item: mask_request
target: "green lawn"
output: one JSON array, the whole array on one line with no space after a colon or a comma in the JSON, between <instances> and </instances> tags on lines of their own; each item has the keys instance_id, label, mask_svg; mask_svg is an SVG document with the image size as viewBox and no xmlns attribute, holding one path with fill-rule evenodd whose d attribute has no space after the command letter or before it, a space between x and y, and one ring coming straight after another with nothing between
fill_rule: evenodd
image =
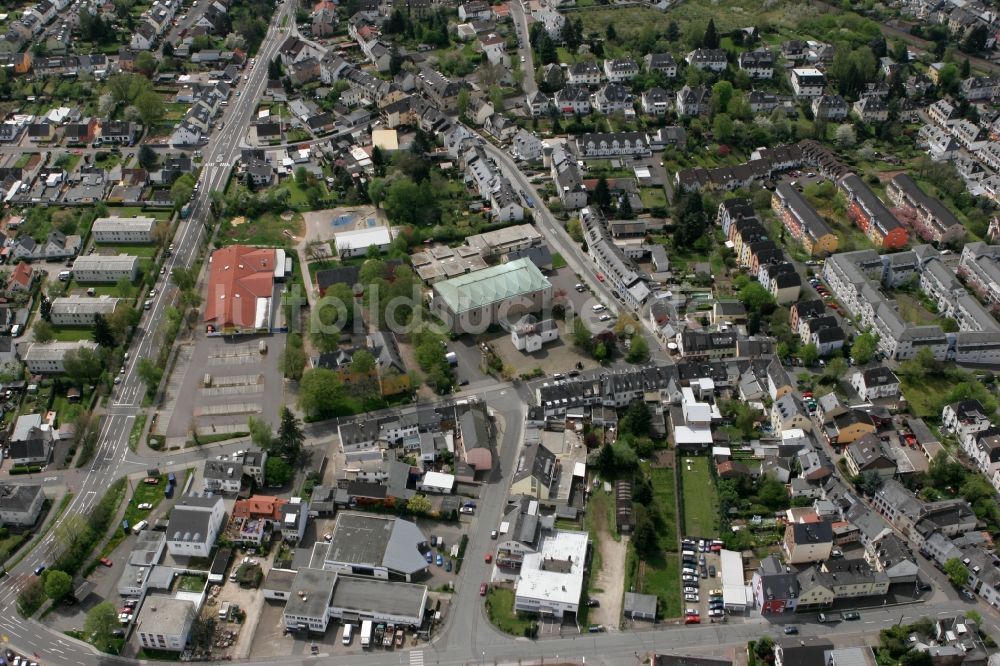
<instances>
[{"instance_id":1,"label":"green lawn","mask_svg":"<svg viewBox=\"0 0 1000 666\"><path fill-rule=\"evenodd\" d=\"M202 576L189 574L185 574L179 577L178 589L181 591L190 592L200 592L205 589L206 579Z\"/></svg>"},{"instance_id":2,"label":"green lawn","mask_svg":"<svg viewBox=\"0 0 1000 666\"><path fill-rule=\"evenodd\" d=\"M37 155L37 153L23 153L17 160L14 164L14 168L22 168L26 167L31 160L33 156Z\"/></svg>"},{"instance_id":3,"label":"green lawn","mask_svg":"<svg viewBox=\"0 0 1000 666\"><path fill-rule=\"evenodd\" d=\"M938 406L944 398L960 381L946 376L929 376L915 380L901 374L900 379L902 393L909 403L911 410L917 417L935 420L941 419Z\"/></svg>"},{"instance_id":4,"label":"green lawn","mask_svg":"<svg viewBox=\"0 0 1000 666\"><path fill-rule=\"evenodd\" d=\"M665 191L660 187L639 188L639 193L642 203L647 209L658 207L665 208L667 204Z\"/></svg>"},{"instance_id":5,"label":"green lawn","mask_svg":"<svg viewBox=\"0 0 1000 666\"><path fill-rule=\"evenodd\" d=\"M116 254L126 254L146 258L154 258L160 247L155 244L132 244L110 245L101 244L99 246L102 252L110 250Z\"/></svg>"},{"instance_id":6,"label":"green lawn","mask_svg":"<svg viewBox=\"0 0 1000 666\"><path fill-rule=\"evenodd\" d=\"M663 527L661 538L664 550L674 552L678 551L678 525L675 500L676 494L674 471L669 468L651 468L649 472L653 488L653 498L663 522Z\"/></svg>"},{"instance_id":7,"label":"green lawn","mask_svg":"<svg viewBox=\"0 0 1000 666\"><path fill-rule=\"evenodd\" d=\"M261 215L252 221L248 220L240 224L234 226L231 219L225 223L220 237L231 243L242 243L253 245L288 247L294 242L283 232L288 231L295 236L300 236L302 232L302 220L301 215L295 214L291 220L285 221L278 215L269 212Z\"/></svg>"},{"instance_id":8,"label":"green lawn","mask_svg":"<svg viewBox=\"0 0 1000 666\"><path fill-rule=\"evenodd\" d=\"M552 266L553 270L555 270L566 267L568 265L566 261L562 255L558 253L552 253Z\"/></svg>"},{"instance_id":9,"label":"green lawn","mask_svg":"<svg viewBox=\"0 0 1000 666\"><path fill-rule=\"evenodd\" d=\"M136 418L129 436L129 447L131 451L135 452L147 419L147 414L139 414Z\"/></svg>"},{"instance_id":10,"label":"green lawn","mask_svg":"<svg viewBox=\"0 0 1000 666\"><path fill-rule=\"evenodd\" d=\"M84 389L81 393L81 399L76 402L70 402L66 397L64 389L61 395L56 395L53 401L51 409L56 412L59 425L70 423L81 413L85 412L90 401L90 393L88 388L84 386Z\"/></svg>"},{"instance_id":11,"label":"green lawn","mask_svg":"<svg viewBox=\"0 0 1000 666\"><path fill-rule=\"evenodd\" d=\"M81 340L89 340L92 335L92 329L89 327L55 327L53 335L55 340L59 341L70 342Z\"/></svg>"},{"instance_id":12,"label":"green lawn","mask_svg":"<svg viewBox=\"0 0 1000 666\"><path fill-rule=\"evenodd\" d=\"M900 316L905 320L915 325L926 325L931 324L936 317L931 313L915 298L911 294L897 292L893 295L899 307Z\"/></svg>"},{"instance_id":13,"label":"green lawn","mask_svg":"<svg viewBox=\"0 0 1000 666\"><path fill-rule=\"evenodd\" d=\"M167 474L161 474L159 484L146 484L141 481L135 482L133 494L126 507L124 518L132 528L142 520L146 519L164 497L164 490L167 480ZM98 558L107 556L112 553L126 536L120 523L113 526L112 537L101 551ZM148 503L152 505L153 509L139 509L138 504Z\"/></svg>"},{"instance_id":14,"label":"green lawn","mask_svg":"<svg viewBox=\"0 0 1000 666\"><path fill-rule=\"evenodd\" d=\"M486 608L491 622L502 631L515 636L524 636L525 630L534 622L534 618L524 614L514 612L514 591L506 588L493 587L486 597Z\"/></svg>"},{"instance_id":15,"label":"green lawn","mask_svg":"<svg viewBox=\"0 0 1000 666\"><path fill-rule=\"evenodd\" d=\"M709 469L710 462L707 457L684 457L678 456L683 496L684 526L685 535L718 538L719 530L719 504L714 482Z\"/></svg>"}]
</instances>

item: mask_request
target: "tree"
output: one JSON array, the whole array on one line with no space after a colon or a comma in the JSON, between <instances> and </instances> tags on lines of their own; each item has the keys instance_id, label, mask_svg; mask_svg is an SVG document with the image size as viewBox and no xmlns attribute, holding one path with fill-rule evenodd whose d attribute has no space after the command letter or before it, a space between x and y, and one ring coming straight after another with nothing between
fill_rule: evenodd
<instances>
[{"instance_id":1,"label":"tree","mask_svg":"<svg viewBox=\"0 0 1000 666\"><path fill-rule=\"evenodd\" d=\"M107 319L101 313L94 316L94 322L92 326L92 340L100 346L110 348L116 346L115 337L110 327Z\"/></svg>"},{"instance_id":2,"label":"tree","mask_svg":"<svg viewBox=\"0 0 1000 666\"><path fill-rule=\"evenodd\" d=\"M306 353L301 345L294 345L288 344L283 352L280 363L284 376L288 379L295 381L299 381L302 377L303 372L307 361Z\"/></svg>"},{"instance_id":3,"label":"tree","mask_svg":"<svg viewBox=\"0 0 1000 666\"><path fill-rule=\"evenodd\" d=\"M734 94L733 84L728 81L723 80L716 83L712 86L712 92L710 100L711 109L713 113L718 113L725 112L728 108Z\"/></svg>"},{"instance_id":4,"label":"tree","mask_svg":"<svg viewBox=\"0 0 1000 666\"><path fill-rule=\"evenodd\" d=\"M246 47L246 39L241 33L231 32L225 37L225 45L228 50L244 50Z\"/></svg>"},{"instance_id":5,"label":"tree","mask_svg":"<svg viewBox=\"0 0 1000 666\"><path fill-rule=\"evenodd\" d=\"M101 358L96 351L88 348L81 348L68 351L64 357L63 364L66 376L80 382L92 383L98 379L103 371L104 365Z\"/></svg>"},{"instance_id":6,"label":"tree","mask_svg":"<svg viewBox=\"0 0 1000 666\"><path fill-rule=\"evenodd\" d=\"M575 317L573 325L573 344L583 350L589 350L592 342L592 335L581 317Z\"/></svg>"},{"instance_id":7,"label":"tree","mask_svg":"<svg viewBox=\"0 0 1000 666\"><path fill-rule=\"evenodd\" d=\"M835 383L841 378L845 376L849 366L844 358L838 356L830 360L827 364L823 374L824 379L829 383Z\"/></svg>"},{"instance_id":8,"label":"tree","mask_svg":"<svg viewBox=\"0 0 1000 666\"><path fill-rule=\"evenodd\" d=\"M138 375L146 385L147 391L151 393L156 390L162 377L163 371L161 368L148 358L141 358L136 366L136 371Z\"/></svg>"},{"instance_id":9,"label":"tree","mask_svg":"<svg viewBox=\"0 0 1000 666\"><path fill-rule=\"evenodd\" d=\"M250 416L248 419L248 429L251 440L255 446L266 451L270 451L274 442L274 434L270 425L265 420Z\"/></svg>"},{"instance_id":10,"label":"tree","mask_svg":"<svg viewBox=\"0 0 1000 666\"><path fill-rule=\"evenodd\" d=\"M312 368L304 372L300 381L299 400L299 406L306 415L311 418L327 418L335 415L342 400L344 392L344 388L338 376L334 371L324 368Z\"/></svg>"},{"instance_id":11,"label":"tree","mask_svg":"<svg viewBox=\"0 0 1000 666\"><path fill-rule=\"evenodd\" d=\"M135 70L149 76L157 69L158 63L152 52L148 51L141 51L136 54L134 65Z\"/></svg>"},{"instance_id":12,"label":"tree","mask_svg":"<svg viewBox=\"0 0 1000 666\"><path fill-rule=\"evenodd\" d=\"M90 642L101 651L110 652L114 641L114 631L119 628L116 607L109 602L105 601L96 605L87 612L83 629Z\"/></svg>"},{"instance_id":13,"label":"tree","mask_svg":"<svg viewBox=\"0 0 1000 666\"><path fill-rule=\"evenodd\" d=\"M649 436L652 419L649 408L644 400L638 399L632 401L628 406L625 413L619 421L619 431L622 433L628 433L638 437L643 436Z\"/></svg>"},{"instance_id":14,"label":"tree","mask_svg":"<svg viewBox=\"0 0 1000 666\"><path fill-rule=\"evenodd\" d=\"M953 585L960 588L964 587L968 583L969 575L969 570L960 558L955 557L947 560L943 566L943 570L946 574Z\"/></svg>"},{"instance_id":15,"label":"tree","mask_svg":"<svg viewBox=\"0 0 1000 666\"><path fill-rule=\"evenodd\" d=\"M618 218L626 220L633 219L634 213L631 203L631 198L629 194L624 193L618 206Z\"/></svg>"},{"instance_id":16,"label":"tree","mask_svg":"<svg viewBox=\"0 0 1000 666\"><path fill-rule=\"evenodd\" d=\"M50 321L50 316L52 305L52 301L46 297L42 299L39 308L39 313L41 318L46 321Z\"/></svg>"},{"instance_id":17,"label":"tree","mask_svg":"<svg viewBox=\"0 0 1000 666\"><path fill-rule=\"evenodd\" d=\"M708 223L701 195L697 192L686 192L678 198L673 213L674 226L673 243L677 248L690 248L704 238Z\"/></svg>"},{"instance_id":18,"label":"tree","mask_svg":"<svg viewBox=\"0 0 1000 666\"><path fill-rule=\"evenodd\" d=\"M268 456L265 468L265 484L270 487L281 486L285 485L293 477L293 472L291 467L285 459L275 456Z\"/></svg>"},{"instance_id":19,"label":"tree","mask_svg":"<svg viewBox=\"0 0 1000 666\"><path fill-rule=\"evenodd\" d=\"M468 88L462 88L459 92L456 102L456 108L460 117L464 118L471 100L471 90Z\"/></svg>"},{"instance_id":20,"label":"tree","mask_svg":"<svg viewBox=\"0 0 1000 666\"><path fill-rule=\"evenodd\" d=\"M592 352L592 356L596 361L602 362L608 358L609 354L607 346L604 342L598 342L593 348Z\"/></svg>"},{"instance_id":21,"label":"tree","mask_svg":"<svg viewBox=\"0 0 1000 666\"><path fill-rule=\"evenodd\" d=\"M726 113L718 113L713 120L713 135L717 142L725 144L732 140L735 130L735 126L730 116Z\"/></svg>"},{"instance_id":22,"label":"tree","mask_svg":"<svg viewBox=\"0 0 1000 666\"><path fill-rule=\"evenodd\" d=\"M170 191L172 199L176 208L180 208L191 200L194 189L194 178L189 174L184 174L176 180L172 186Z\"/></svg>"},{"instance_id":23,"label":"tree","mask_svg":"<svg viewBox=\"0 0 1000 666\"><path fill-rule=\"evenodd\" d=\"M46 596L54 601L59 601L65 597L72 591L73 583L73 579L71 575L63 571L57 570L48 570L45 575L44 586Z\"/></svg>"},{"instance_id":24,"label":"tree","mask_svg":"<svg viewBox=\"0 0 1000 666\"><path fill-rule=\"evenodd\" d=\"M789 499L787 490L784 484L771 476L767 474L760 482L757 492L757 496L762 504L774 510L778 510L787 507Z\"/></svg>"},{"instance_id":25,"label":"tree","mask_svg":"<svg viewBox=\"0 0 1000 666\"><path fill-rule=\"evenodd\" d=\"M375 359L371 353L365 350L357 350L352 357L350 367L352 373L362 375L370 373L375 369Z\"/></svg>"},{"instance_id":26,"label":"tree","mask_svg":"<svg viewBox=\"0 0 1000 666\"><path fill-rule=\"evenodd\" d=\"M609 22L606 29L605 33L606 39L610 42L617 41L617 34L613 22Z\"/></svg>"},{"instance_id":27,"label":"tree","mask_svg":"<svg viewBox=\"0 0 1000 666\"><path fill-rule=\"evenodd\" d=\"M969 77L971 73L971 65L969 59L965 58L961 65L960 70L960 76L963 80Z\"/></svg>"},{"instance_id":28,"label":"tree","mask_svg":"<svg viewBox=\"0 0 1000 666\"><path fill-rule=\"evenodd\" d=\"M301 454L301 450L305 440L305 435L303 431L301 422L286 406L282 406L280 417L280 422L276 436L277 442L281 448L282 455L293 464L297 462Z\"/></svg>"},{"instance_id":29,"label":"tree","mask_svg":"<svg viewBox=\"0 0 1000 666\"><path fill-rule=\"evenodd\" d=\"M52 341L54 337L54 327L48 320L41 319L32 326L32 334L35 341L43 344Z\"/></svg>"},{"instance_id":30,"label":"tree","mask_svg":"<svg viewBox=\"0 0 1000 666\"><path fill-rule=\"evenodd\" d=\"M648 512L643 505L636 505L634 509L642 509L635 511L635 523L633 531L632 542L636 549L637 553L644 557L652 555L658 551L658 544L656 528Z\"/></svg>"},{"instance_id":31,"label":"tree","mask_svg":"<svg viewBox=\"0 0 1000 666\"><path fill-rule=\"evenodd\" d=\"M606 442L601 448L598 456L597 465L602 474L609 475L615 470L615 460L614 451L610 443Z\"/></svg>"},{"instance_id":32,"label":"tree","mask_svg":"<svg viewBox=\"0 0 1000 666\"><path fill-rule=\"evenodd\" d=\"M647 342L643 336L637 333L630 338L630 348L626 358L627 361L633 363L641 363L649 360L649 347Z\"/></svg>"},{"instance_id":33,"label":"tree","mask_svg":"<svg viewBox=\"0 0 1000 666\"><path fill-rule=\"evenodd\" d=\"M162 54L165 59L173 59L174 55L174 48L173 44L169 41L165 41L162 48Z\"/></svg>"},{"instance_id":34,"label":"tree","mask_svg":"<svg viewBox=\"0 0 1000 666\"><path fill-rule=\"evenodd\" d=\"M664 35L667 41L672 43L677 41L680 36L680 32L678 24L675 20L671 20L668 24Z\"/></svg>"},{"instance_id":35,"label":"tree","mask_svg":"<svg viewBox=\"0 0 1000 666\"><path fill-rule=\"evenodd\" d=\"M867 496L871 497L883 486L883 477L874 470L869 470L861 474L858 479L857 484L858 488Z\"/></svg>"},{"instance_id":36,"label":"tree","mask_svg":"<svg viewBox=\"0 0 1000 666\"><path fill-rule=\"evenodd\" d=\"M803 365L807 367L812 367L818 362L819 354L817 346L812 343L810 343L799 348L798 355Z\"/></svg>"},{"instance_id":37,"label":"tree","mask_svg":"<svg viewBox=\"0 0 1000 666\"><path fill-rule=\"evenodd\" d=\"M195 287L197 279L197 274L194 269L186 268L182 266L175 266L171 272L171 281L182 291L188 291Z\"/></svg>"},{"instance_id":38,"label":"tree","mask_svg":"<svg viewBox=\"0 0 1000 666\"><path fill-rule=\"evenodd\" d=\"M988 35L988 30L985 24L977 22L975 26L967 30L961 42L959 47L963 52L975 54L982 52L985 48Z\"/></svg>"},{"instance_id":39,"label":"tree","mask_svg":"<svg viewBox=\"0 0 1000 666\"><path fill-rule=\"evenodd\" d=\"M856 134L854 128L850 125L845 123L838 126L835 133L835 139L838 146L842 149L847 149L853 147L856 142Z\"/></svg>"},{"instance_id":40,"label":"tree","mask_svg":"<svg viewBox=\"0 0 1000 666\"><path fill-rule=\"evenodd\" d=\"M750 281L738 290L737 297L743 304L749 313L769 314L773 309L775 305L775 300L773 295L758 282L754 281Z\"/></svg>"},{"instance_id":41,"label":"tree","mask_svg":"<svg viewBox=\"0 0 1000 666\"><path fill-rule=\"evenodd\" d=\"M432 509L432 505L429 499L425 496L421 494L416 494L408 501L406 506L408 511L413 514L423 515L430 513Z\"/></svg>"},{"instance_id":42,"label":"tree","mask_svg":"<svg viewBox=\"0 0 1000 666\"><path fill-rule=\"evenodd\" d=\"M601 177L598 181L594 189L593 196L594 203L605 213L609 210L611 202L611 196L608 182L606 178Z\"/></svg>"},{"instance_id":43,"label":"tree","mask_svg":"<svg viewBox=\"0 0 1000 666\"><path fill-rule=\"evenodd\" d=\"M871 362L877 350L878 338L872 331L864 331L856 337L851 349L851 356L856 364L860 365L864 365Z\"/></svg>"},{"instance_id":44,"label":"tree","mask_svg":"<svg viewBox=\"0 0 1000 666\"><path fill-rule=\"evenodd\" d=\"M714 18L711 17L706 28L702 42L702 46L707 49L716 49L719 47L720 39L714 22Z\"/></svg>"},{"instance_id":45,"label":"tree","mask_svg":"<svg viewBox=\"0 0 1000 666\"><path fill-rule=\"evenodd\" d=\"M142 144L138 153L138 162L141 167L148 170L153 170L157 166L158 160L157 153L147 144Z\"/></svg>"}]
</instances>

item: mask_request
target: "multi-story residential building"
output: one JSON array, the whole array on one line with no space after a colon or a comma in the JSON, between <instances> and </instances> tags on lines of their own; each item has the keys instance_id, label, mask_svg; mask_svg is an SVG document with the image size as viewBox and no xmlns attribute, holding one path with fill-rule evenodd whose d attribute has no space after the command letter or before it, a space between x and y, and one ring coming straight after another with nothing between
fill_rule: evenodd
<instances>
[{"instance_id":1,"label":"multi-story residential building","mask_svg":"<svg viewBox=\"0 0 1000 666\"><path fill-rule=\"evenodd\" d=\"M811 103L811 107L815 118L830 121L837 121L844 120L848 115L850 111L850 107L841 95L830 95L825 94L814 97Z\"/></svg>"},{"instance_id":2,"label":"multi-story residential building","mask_svg":"<svg viewBox=\"0 0 1000 666\"><path fill-rule=\"evenodd\" d=\"M210 459L205 461L203 472L203 491L207 493L227 493L234 494L239 492L242 485L243 467L241 461L217 460Z\"/></svg>"},{"instance_id":3,"label":"multi-story residential building","mask_svg":"<svg viewBox=\"0 0 1000 666\"><path fill-rule=\"evenodd\" d=\"M808 98L817 97L823 94L826 83L825 76L818 69L812 68L793 68L791 74L791 83L795 96L799 98Z\"/></svg>"},{"instance_id":4,"label":"multi-story residential building","mask_svg":"<svg viewBox=\"0 0 1000 666\"><path fill-rule=\"evenodd\" d=\"M567 77L567 83L575 85L580 85L587 86L600 84L603 78L602 69L596 62L587 60L576 63L568 68Z\"/></svg>"},{"instance_id":5,"label":"multi-story residential building","mask_svg":"<svg viewBox=\"0 0 1000 666\"><path fill-rule=\"evenodd\" d=\"M949 404L942 409L942 423L943 429L956 435L960 442L964 442L969 439L975 439L976 435L990 428L991 424L985 409L979 401L974 399L969 399Z\"/></svg>"},{"instance_id":6,"label":"multi-story residential building","mask_svg":"<svg viewBox=\"0 0 1000 666\"><path fill-rule=\"evenodd\" d=\"M673 57L670 53L652 53L644 56L644 63L647 71L660 73L669 78L675 78L677 74L677 64Z\"/></svg>"},{"instance_id":7,"label":"multi-story residential building","mask_svg":"<svg viewBox=\"0 0 1000 666\"><path fill-rule=\"evenodd\" d=\"M964 278L969 288L976 293L989 308L995 312L1000 308L1000 245L990 245L977 241L965 245L962 252L958 270L958 275Z\"/></svg>"},{"instance_id":8,"label":"multi-story residential building","mask_svg":"<svg viewBox=\"0 0 1000 666\"><path fill-rule=\"evenodd\" d=\"M95 352L98 348L97 344L87 340L73 342L30 343L21 357L30 373L41 374L57 374L65 372L64 361L67 354L85 348Z\"/></svg>"},{"instance_id":9,"label":"multi-story residential building","mask_svg":"<svg viewBox=\"0 0 1000 666\"><path fill-rule=\"evenodd\" d=\"M172 555L196 557L208 557L226 515L222 496L204 495L190 495L180 499L171 512L167 532L167 548Z\"/></svg>"},{"instance_id":10,"label":"multi-story residential building","mask_svg":"<svg viewBox=\"0 0 1000 666\"><path fill-rule=\"evenodd\" d=\"M804 249L813 256L827 256L835 252L838 246L838 240L832 230L800 192L789 183L783 182L778 185L772 196L772 207L781 218L785 227L794 238L801 243Z\"/></svg>"},{"instance_id":11,"label":"multi-story residential building","mask_svg":"<svg viewBox=\"0 0 1000 666\"><path fill-rule=\"evenodd\" d=\"M586 207L588 199L588 194L579 171L576 156L569 152L564 144L560 143L553 147L551 157L551 174L562 205L569 210L576 210Z\"/></svg>"},{"instance_id":12,"label":"multi-story residential building","mask_svg":"<svg viewBox=\"0 0 1000 666\"><path fill-rule=\"evenodd\" d=\"M747 51L740 54L738 61L740 69L746 72L754 79L772 79L774 71L774 55L772 51L763 48L751 51Z\"/></svg>"},{"instance_id":13,"label":"multi-story residential building","mask_svg":"<svg viewBox=\"0 0 1000 666\"><path fill-rule=\"evenodd\" d=\"M46 498L41 485L31 484L12 484L2 483L0 487L0 521L4 526L11 525L23 527L31 527L37 522Z\"/></svg>"},{"instance_id":14,"label":"multi-story residential building","mask_svg":"<svg viewBox=\"0 0 1000 666\"><path fill-rule=\"evenodd\" d=\"M577 154L585 158L615 157L628 156L646 156L650 154L648 135L643 132L617 132L613 133L595 133L579 135L576 139Z\"/></svg>"},{"instance_id":15,"label":"multi-story residential building","mask_svg":"<svg viewBox=\"0 0 1000 666\"><path fill-rule=\"evenodd\" d=\"M845 461L848 469L852 475L859 476L864 473L873 472L882 477L890 477L895 474L897 467L895 459L878 437L873 434L866 434L848 445L845 452Z\"/></svg>"},{"instance_id":16,"label":"multi-story residential building","mask_svg":"<svg viewBox=\"0 0 1000 666\"><path fill-rule=\"evenodd\" d=\"M799 586L796 572L787 568L774 553L760 561L760 565L753 575L751 584L757 607L763 615L778 615L795 611L799 594Z\"/></svg>"},{"instance_id":17,"label":"multi-story residential building","mask_svg":"<svg viewBox=\"0 0 1000 666\"><path fill-rule=\"evenodd\" d=\"M197 609L195 603L186 599L179 599L165 595L147 595L136 620L137 632L140 644L144 649L179 652L186 648L191 629L197 616Z\"/></svg>"},{"instance_id":18,"label":"multi-story residential building","mask_svg":"<svg viewBox=\"0 0 1000 666\"><path fill-rule=\"evenodd\" d=\"M682 117L689 117L698 116L707 113L709 109L710 91L704 86L699 86L692 88L686 84L676 93L676 110L678 115Z\"/></svg>"},{"instance_id":19,"label":"multi-story residential building","mask_svg":"<svg viewBox=\"0 0 1000 666\"><path fill-rule=\"evenodd\" d=\"M50 321L55 326L67 326L88 327L92 325L98 315L107 317L114 313L121 299L105 295L98 297L72 295L63 297L58 297L52 300L50 312Z\"/></svg>"},{"instance_id":20,"label":"multi-story residential building","mask_svg":"<svg viewBox=\"0 0 1000 666\"><path fill-rule=\"evenodd\" d=\"M966 237L966 230L963 224L937 199L926 194L909 175L902 173L893 177L886 188L887 197L897 206L908 210L914 217L913 229L924 241L942 244L958 243Z\"/></svg>"},{"instance_id":21,"label":"multi-story residential building","mask_svg":"<svg viewBox=\"0 0 1000 666\"><path fill-rule=\"evenodd\" d=\"M670 110L671 104L671 96L669 92L659 87L654 86L642 93L641 100L641 106L643 113L650 115L663 116Z\"/></svg>"},{"instance_id":22,"label":"multi-story residential building","mask_svg":"<svg viewBox=\"0 0 1000 666\"><path fill-rule=\"evenodd\" d=\"M584 84L568 84L555 93L555 106L564 114L573 114L586 115L590 113L591 109L591 98L589 89Z\"/></svg>"},{"instance_id":23,"label":"multi-story residential building","mask_svg":"<svg viewBox=\"0 0 1000 666\"><path fill-rule=\"evenodd\" d=\"M78 282L86 283L91 282L115 283L122 278L134 283L138 275L139 267L139 257L129 255L107 256L94 254L81 256L74 260L72 271L74 279Z\"/></svg>"},{"instance_id":24,"label":"multi-story residential building","mask_svg":"<svg viewBox=\"0 0 1000 666\"><path fill-rule=\"evenodd\" d=\"M883 97L876 95L866 95L857 100L852 107L852 110L859 119L867 123L885 122L888 118L889 107L886 101Z\"/></svg>"},{"instance_id":25,"label":"multi-story residential building","mask_svg":"<svg viewBox=\"0 0 1000 666\"><path fill-rule=\"evenodd\" d=\"M856 371L851 378L851 384L863 400L869 401L879 399L896 399L900 393L900 383L898 377L888 368L884 366L875 366L862 370Z\"/></svg>"},{"instance_id":26,"label":"multi-story residential building","mask_svg":"<svg viewBox=\"0 0 1000 666\"><path fill-rule=\"evenodd\" d=\"M592 95L591 100L592 107L601 114L611 114L617 112L622 112L632 109L632 97L629 91L623 85L616 83L608 83L602 87Z\"/></svg>"},{"instance_id":27,"label":"multi-story residential building","mask_svg":"<svg viewBox=\"0 0 1000 666\"><path fill-rule=\"evenodd\" d=\"M815 523L794 523L786 526L782 547L785 561L789 564L803 564L813 562L822 562L829 559L833 546L833 532L829 522L817 522Z\"/></svg>"},{"instance_id":28,"label":"multi-story residential building","mask_svg":"<svg viewBox=\"0 0 1000 666\"><path fill-rule=\"evenodd\" d=\"M119 217L105 217L96 219L93 223L92 230L94 241L99 244L140 243L144 244L153 242L153 230L156 224L155 218L138 216L129 218Z\"/></svg>"},{"instance_id":29,"label":"multi-story residential building","mask_svg":"<svg viewBox=\"0 0 1000 666\"><path fill-rule=\"evenodd\" d=\"M907 242L907 230L885 206L873 191L857 175L851 174L842 178L839 182L839 187L847 199L849 216L865 233L868 238L878 247L897 249L904 247Z\"/></svg>"},{"instance_id":30,"label":"multi-story residential building","mask_svg":"<svg viewBox=\"0 0 1000 666\"><path fill-rule=\"evenodd\" d=\"M687 55L685 59L690 66L703 71L721 72L726 70L728 63L726 52L721 49L708 49L700 48L692 51Z\"/></svg>"},{"instance_id":31,"label":"multi-story residential building","mask_svg":"<svg viewBox=\"0 0 1000 666\"><path fill-rule=\"evenodd\" d=\"M609 82L619 83L626 82L631 80L637 76L639 72L639 68L636 62L631 58L621 58L619 59L605 59L603 65L605 76Z\"/></svg>"}]
</instances>

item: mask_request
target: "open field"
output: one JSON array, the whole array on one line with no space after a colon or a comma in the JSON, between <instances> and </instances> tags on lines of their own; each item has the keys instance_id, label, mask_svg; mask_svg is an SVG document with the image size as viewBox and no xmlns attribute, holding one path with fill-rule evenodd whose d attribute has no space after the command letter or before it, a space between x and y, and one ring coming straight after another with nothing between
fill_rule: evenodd
<instances>
[{"instance_id":1,"label":"open field","mask_svg":"<svg viewBox=\"0 0 1000 666\"><path fill-rule=\"evenodd\" d=\"M486 598L486 609L492 623L504 632L517 636L524 636L525 630L532 625L533 619L514 613L514 601L515 595L512 589L496 587L492 587Z\"/></svg>"},{"instance_id":2,"label":"open field","mask_svg":"<svg viewBox=\"0 0 1000 666\"><path fill-rule=\"evenodd\" d=\"M230 243L243 243L251 245L289 247L295 242L287 236L286 231L295 237L301 237L304 231L302 216L296 213L290 220L285 220L279 215L272 213L264 213L252 221L242 218L226 221L220 236Z\"/></svg>"},{"instance_id":3,"label":"open field","mask_svg":"<svg viewBox=\"0 0 1000 666\"><path fill-rule=\"evenodd\" d=\"M683 496L684 528L685 535L718 538L718 520L719 504L714 481L710 472L710 460L705 457L679 457L680 473Z\"/></svg>"}]
</instances>

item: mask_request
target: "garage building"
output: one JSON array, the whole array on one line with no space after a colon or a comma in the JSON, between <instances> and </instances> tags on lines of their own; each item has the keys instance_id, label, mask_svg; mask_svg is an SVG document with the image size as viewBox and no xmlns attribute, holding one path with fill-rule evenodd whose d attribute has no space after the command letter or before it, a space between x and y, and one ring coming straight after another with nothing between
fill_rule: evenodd
<instances>
[{"instance_id":1,"label":"garage building","mask_svg":"<svg viewBox=\"0 0 1000 666\"><path fill-rule=\"evenodd\" d=\"M742 557L739 552L723 549L720 553L723 598L726 611L734 613L742 613L753 606L753 599L751 587L747 585L745 578Z\"/></svg>"}]
</instances>

